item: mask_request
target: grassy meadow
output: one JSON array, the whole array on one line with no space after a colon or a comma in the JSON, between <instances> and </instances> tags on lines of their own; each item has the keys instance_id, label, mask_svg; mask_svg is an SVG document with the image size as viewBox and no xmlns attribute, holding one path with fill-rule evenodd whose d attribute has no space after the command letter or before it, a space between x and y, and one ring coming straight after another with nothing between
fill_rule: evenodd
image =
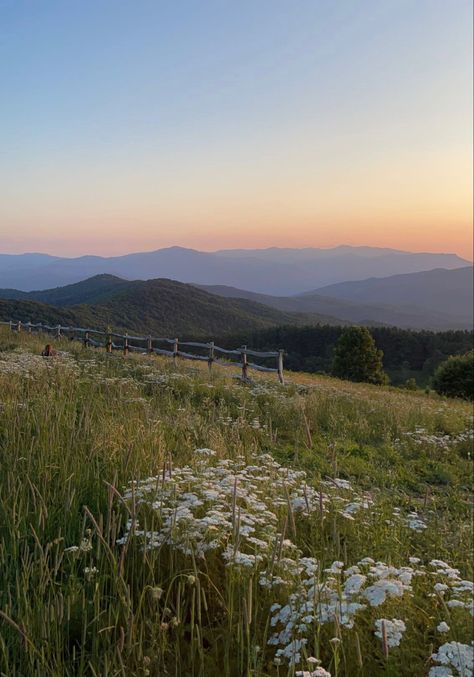
<instances>
[{"instance_id":1,"label":"grassy meadow","mask_svg":"<svg viewBox=\"0 0 474 677\"><path fill-rule=\"evenodd\" d=\"M230 369L215 367L211 383L206 368L158 357L109 355L66 340L54 343L58 353L53 359L39 356L46 338L0 331L0 674L5 677L136 676L378 676L472 676L472 405L419 391L353 384L329 378L290 373L285 387L269 377L256 376L254 383L243 384Z\"/></svg>"}]
</instances>

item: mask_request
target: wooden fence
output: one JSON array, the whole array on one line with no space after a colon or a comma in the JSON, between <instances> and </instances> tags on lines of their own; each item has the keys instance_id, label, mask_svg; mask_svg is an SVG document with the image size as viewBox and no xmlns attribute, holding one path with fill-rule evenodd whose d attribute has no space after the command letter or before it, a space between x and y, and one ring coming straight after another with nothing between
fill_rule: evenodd
<instances>
[{"instance_id":1,"label":"wooden fence","mask_svg":"<svg viewBox=\"0 0 474 677\"><path fill-rule=\"evenodd\" d=\"M157 354L171 357L176 365L179 357L187 359L207 362L210 374L214 362L222 366L240 366L243 380L248 380L248 370L253 369L258 371L276 373L280 382L284 384L283 365L284 350L263 352L250 349L246 346L231 350L219 347L212 341L207 343L194 341L181 341L177 338L172 339L147 336L138 336L78 327L52 326L46 324L16 321L0 322L0 325L9 327L11 331L32 333L34 331L51 333L58 339L65 336L81 341L85 347L103 347L109 354L114 350L121 350L125 356L130 352L136 352L144 354ZM258 359L276 359L276 367L268 367L249 361L249 357L254 357ZM206 354L196 354L181 349L182 347L204 350ZM159 348L155 344L168 344L170 348ZM232 356L238 357L239 361L230 361Z\"/></svg>"}]
</instances>

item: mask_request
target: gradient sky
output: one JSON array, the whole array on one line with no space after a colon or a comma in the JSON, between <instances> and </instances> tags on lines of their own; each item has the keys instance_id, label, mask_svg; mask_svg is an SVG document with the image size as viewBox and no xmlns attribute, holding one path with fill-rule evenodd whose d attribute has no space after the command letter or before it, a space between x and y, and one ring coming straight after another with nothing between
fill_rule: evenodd
<instances>
[{"instance_id":1,"label":"gradient sky","mask_svg":"<svg viewBox=\"0 0 474 677\"><path fill-rule=\"evenodd\" d=\"M177 0L0 0L0 252L44 251L71 256L86 253L114 254L178 244L208 250L226 247L285 246L330 246L340 244L368 244L427 251L450 251L472 259L472 0Z\"/></svg>"}]
</instances>

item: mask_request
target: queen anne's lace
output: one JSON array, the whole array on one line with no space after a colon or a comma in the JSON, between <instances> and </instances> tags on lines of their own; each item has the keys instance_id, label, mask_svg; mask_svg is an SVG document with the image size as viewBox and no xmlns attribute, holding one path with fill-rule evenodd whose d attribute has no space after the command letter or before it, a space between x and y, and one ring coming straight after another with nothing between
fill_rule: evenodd
<instances>
[{"instance_id":1,"label":"queen anne's lace","mask_svg":"<svg viewBox=\"0 0 474 677\"><path fill-rule=\"evenodd\" d=\"M335 561L324 569L314 557L305 557L288 535L298 522L309 519L314 513L324 516L332 510L349 515L377 508L369 495L359 496L347 481L338 479L322 482L318 488L308 485L305 473L280 466L270 454L258 455L248 464L243 458L219 460L212 449L196 449L194 467L185 466L133 484L124 495L125 500L133 501L139 514L142 507L153 513L153 530L142 528L137 520L130 520L119 544L126 544L132 536L146 549L169 547L201 560L213 551L221 559L223 566L239 572L241 576L254 575L262 587L275 591L284 603L274 603L270 609L272 631L267 644L274 646L276 660L298 665L306 654L309 638L314 636L315 626L333 623L349 629L354 626L356 616L367 609L382 607L387 600L400 600L411 591L414 576L433 576L434 597L441 595L447 604L472 610L472 584L460 578L459 571L441 560L432 560L427 568L420 565L420 558L410 558L409 566L398 567L366 557L348 568L343 561ZM404 621L397 619L381 619L376 624L376 636L381 637L383 620L388 646L394 648L400 644L405 628ZM400 511L395 511L395 517L403 528L404 520Z\"/></svg>"}]
</instances>

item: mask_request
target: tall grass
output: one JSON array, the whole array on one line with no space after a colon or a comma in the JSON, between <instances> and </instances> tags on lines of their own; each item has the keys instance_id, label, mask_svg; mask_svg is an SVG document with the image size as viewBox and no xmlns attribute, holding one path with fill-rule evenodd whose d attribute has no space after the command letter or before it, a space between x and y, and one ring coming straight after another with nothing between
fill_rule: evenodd
<instances>
[{"instance_id":1,"label":"tall grass","mask_svg":"<svg viewBox=\"0 0 474 677\"><path fill-rule=\"evenodd\" d=\"M319 560L319 576L337 560L349 567L366 557L402 568L415 556L427 567L431 559L443 560L460 570L460 578L472 577L472 534L470 504L472 443L465 431L472 428L470 406L429 395L294 375L284 388L261 377L252 387L241 383L225 370L217 370L209 384L207 372L152 357L106 355L65 341L55 347L64 352L51 359L40 358L41 338L0 333L0 671L6 676L219 675L294 675L298 670L313 669L307 659L314 656L333 675L424 675L430 669L430 654L446 641L469 642L471 626L466 608L448 606L444 597L433 592L433 585L444 577L433 572L415 577L412 592L359 612L352 628L343 627L336 616L328 623L312 622L299 664L276 657L276 646L267 643L274 632L272 604L285 604L291 591L301 589L299 574L290 574L286 586L268 588L260 584L260 567L227 566L220 551L229 543L240 548L237 490L234 500L233 533L202 559L169 544L145 549L134 522L156 534L163 526L160 510L139 493L140 482L152 476L170 482L185 465L198 477L202 461L195 449L212 448L209 467L226 460L246 468L267 452L285 468L305 471L308 490L325 497L319 509L294 511L292 494L275 506L276 523L270 566L283 562L285 538L298 548L298 556ZM390 647L374 634L376 619L402 618L408 627L398 647ZM348 518L343 505L364 498L371 505ZM267 482L258 497L269 505L276 499L276 488ZM428 528L417 531L407 527L408 515L414 510ZM350 480L353 490L340 490L330 482L336 478ZM450 631L440 636L435 627L447 620Z\"/></svg>"}]
</instances>

